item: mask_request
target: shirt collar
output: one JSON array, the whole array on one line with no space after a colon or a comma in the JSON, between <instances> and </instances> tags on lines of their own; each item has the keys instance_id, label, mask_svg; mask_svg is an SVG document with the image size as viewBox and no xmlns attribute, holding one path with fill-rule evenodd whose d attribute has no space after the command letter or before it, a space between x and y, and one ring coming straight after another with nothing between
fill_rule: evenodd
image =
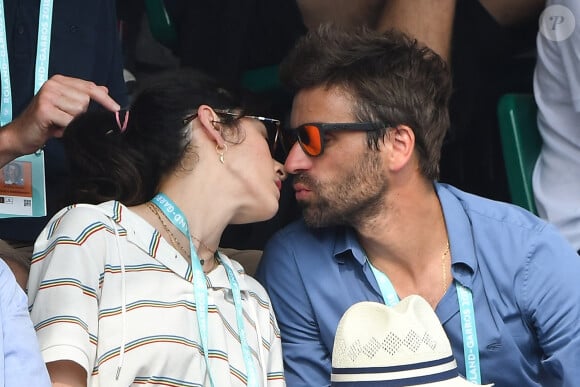
<instances>
[{"instance_id":1,"label":"shirt collar","mask_svg":"<svg viewBox=\"0 0 580 387\"><path fill-rule=\"evenodd\" d=\"M188 263L182 258L176 259L168 246L159 245L159 234L152 235L153 227L143 219L118 201L109 201L99 205L108 216L127 231L127 240L158 260L159 262L177 274L185 278L188 271ZM224 288L231 289L231 285L229 281L225 270L222 263L207 275L208 286L212 288ZM220 252L220 258L223 263L227 264L232 268L238 282L241 291L249 291L251 288L243 273L243 267L237 262L231 260Z\"/></svg>"},{"instance_id":2,"label":"shirt collar","mask_svg":"<svg viewBox=\"0 0 580 387\"><path fill-rule=\"evenodd\" d=\"M353 229L349 227L340 227L336 229L336 242L334 246L333 256L338 263L344 263L345 259L350 256L352 257L362 266L364 265L367 259L366 254L361 246Z\"/></svg>"},{"instance_id":3,"label":"shirt collar","mask_svg":"<svg viewBox=\"0 0 580 387\"><path fill-rule=\"evenodd\" d=\"M434 186L441 204L449 237L450 249L452 260L452 271L455 279L465 286L471 288L474 273L477 271L477 264L474 239L471 230L471 223L466 213L463 202L458 199L452 192L447 185L435 182ZM362 267L367 259L365 253L359 242L353 229L349 227L337 227L333 255L337 263L343 263L348 256L353 257Z\"/></svg>"},{"instance_id":4,"label":"shirt collar","mask_svg":"<svg viewBox=\"0 0 580 387\"><path fill-rule=\"evenodd\" d=\"M452 262L452 272L455 279L465 286L471 288L474 274L477 270L478 266L476 258L475 244L471 230L472 226L463 203L458 197L453 194L448 185L435 182L434 186L442 207L444 217L449 239Z\"/></svg>"},{"instance_id":5,"label":"shirt collar","mask_svg":"<svg viewBox=\"0 0 580 387\"><path fill-rule=\"evenodd\" d=\"M232 270L242 292L251 290L250 285L246 279L246 275L242 275L244 272L243 268L239 262L230 260L227 256L220 252L220 256L221 264L209 273L207 275L208 287L215 289L221 288L224 289L232 289L232 286L228 278L224 265L228 265Z\"/></svg>"}]
</instances>

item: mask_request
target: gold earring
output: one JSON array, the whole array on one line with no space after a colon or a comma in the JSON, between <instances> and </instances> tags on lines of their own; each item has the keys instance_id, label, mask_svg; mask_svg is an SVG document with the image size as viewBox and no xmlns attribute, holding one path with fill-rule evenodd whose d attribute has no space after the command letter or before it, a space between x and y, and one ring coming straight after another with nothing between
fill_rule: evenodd
<instances>
[{"instance_id":1,"label":"gold earring","mask_svg":"<svg viewBox=\"0 0 580 387\"><path fill-rule=\"evenodd\" d=\"M221 145L217 144L216 147L216 151L219 156L219 159L222 164L225 164L224 157L224 153L227 152L227 144L223 143L225 144Z\"/></svg>"}]
</instances>

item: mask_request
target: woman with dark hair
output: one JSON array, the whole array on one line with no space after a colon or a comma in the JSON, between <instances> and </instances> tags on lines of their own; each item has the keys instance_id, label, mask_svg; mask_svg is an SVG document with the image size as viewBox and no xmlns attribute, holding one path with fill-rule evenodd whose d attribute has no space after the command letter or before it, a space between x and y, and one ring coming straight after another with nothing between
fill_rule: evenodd
<instances>
[{"instance_id":1,"label":"woman with dark hair","mask_svg":"<svg viewBox=\"0 0 580 387\"><path fill-rule=\"evenodd\" d=\"M36 241L29 282L29 305L43 355L54 386L162 385L167 386L284 386L279 331L267 293L254 279L244 273L242 266L217 250L221 235L227 225L267 220L276 213L284 173L281 165L271 157L277 140L279 121L249 114L236 98L213 80L199 73L179 72L152 81L137 94L130 111L118 114L103 112L82 114L66 129L65 140L78 202L102 204L76 204L61 210L46 227Z\"/></svg>"}]
</instances>

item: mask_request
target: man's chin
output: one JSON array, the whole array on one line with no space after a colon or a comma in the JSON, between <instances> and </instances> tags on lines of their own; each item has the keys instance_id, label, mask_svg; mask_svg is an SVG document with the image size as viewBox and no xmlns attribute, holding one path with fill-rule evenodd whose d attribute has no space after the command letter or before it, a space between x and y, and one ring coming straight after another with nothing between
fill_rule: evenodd
<instances>
[{"instance_id":1,"label":"man's chin","mask_svg":"<svg viewBox=\"0 0 580 387\"><path fill-rule=\"evenodd\" d=\"M334 221L327 216L324 211L318 208L314 208L311 206L302 206L302 215L305 222L309 227L314 228L320 228L332 226L336 225Z\"/></svg>"}]
</instances>

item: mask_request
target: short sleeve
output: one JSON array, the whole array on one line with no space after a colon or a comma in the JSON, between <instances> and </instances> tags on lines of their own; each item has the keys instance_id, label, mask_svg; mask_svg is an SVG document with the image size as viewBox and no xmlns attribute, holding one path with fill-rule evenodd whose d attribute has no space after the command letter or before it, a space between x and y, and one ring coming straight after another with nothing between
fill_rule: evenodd
<instances>
[{"instance_id":1,"label":"short sleeve","mask_svg":"<svg viewBox=\"0 0 580 387\"><path fill-rule=\"evenodd\" d=\"M103 274L107 252L107 238L112 232L110 223L104 215L88 208L73 208L62 214L57 214L40 235L35 245L28 285L30 314L36 330L41 351L45 362L61 360L70 360L79 364L90 374L95 363L98 328L98 316L100 292L100 282Z\"/></svg>"}]
</instances>

